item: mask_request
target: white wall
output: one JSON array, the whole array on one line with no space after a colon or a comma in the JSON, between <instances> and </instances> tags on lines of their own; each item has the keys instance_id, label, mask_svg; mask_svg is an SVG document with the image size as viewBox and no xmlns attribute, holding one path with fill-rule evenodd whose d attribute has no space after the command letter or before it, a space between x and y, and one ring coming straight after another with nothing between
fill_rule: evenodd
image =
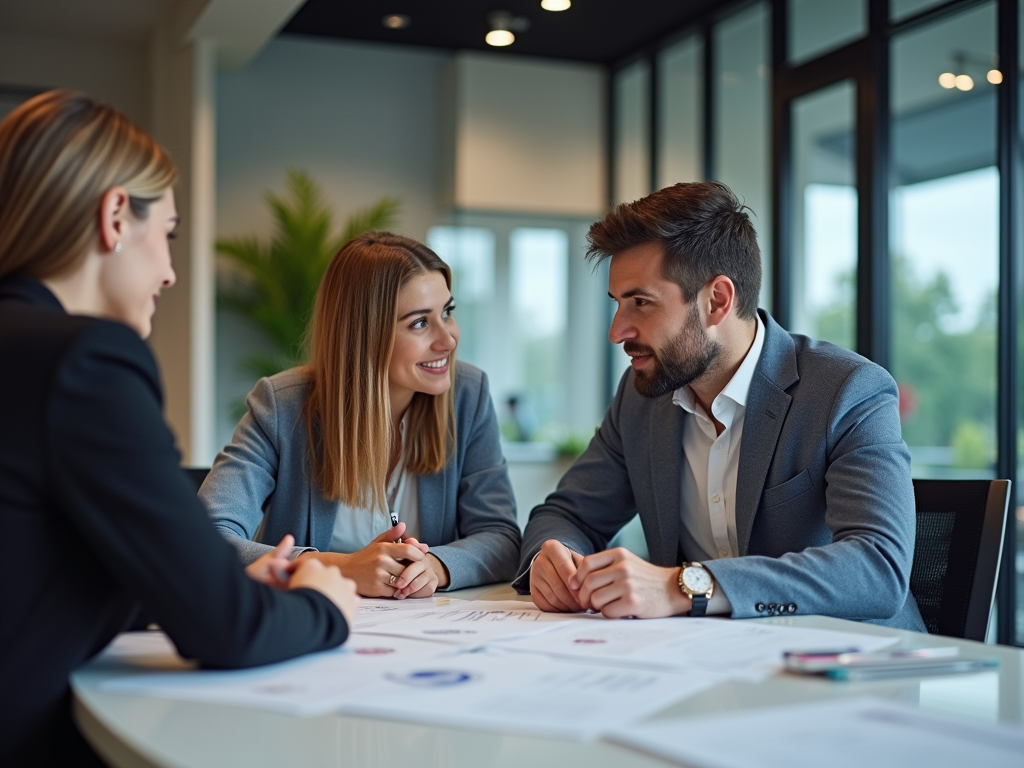
<instances>
[{"instance_id":1,"label":"white wall","mask_svg":"<svg viewBox=\"0 0 1024 768\"><path fill-rule=\"evenodd\" d=\"M447 55L424 49L345 42L324 42L285 35L273 41L241 71L218 74L218 147L217 178L218 236L268 232L271 224L263 199L268 190L282 192L287 169L306 169L321 185L340 217L387 195L399 195L404 201L399 231L421 239L437 217L436 197L438 165L436 154L440 72Z\"/></svg>"},{"instance_id":2,"label":"white wall","mask_svg":"<svg viewBox=\"0 0 1024 768\"><path fill-rule=\"evenodd\" d=\"M455 81L448 85L450 102L444 106L454 110L454 187L446 196L460 210L482 210L566 216L599 216L606 205L605 140L605 74L603 68L593 65L482 53L459 53L446 75Z\"/></svg>"},{"instance_id":3,"label":"white wall","mask_svg":"<svg viewBox=\"0 0 1024 768\"><path fill-rule=\"evenodd\" d=\"M151 105L149 95L149 61L148 46L143 43L133 44L104 42L0 31L0 85L45 89L61 87L83 91L94 98L112 105L143 127L149 128L151 124Z\"/></svg>"}]
</instances>

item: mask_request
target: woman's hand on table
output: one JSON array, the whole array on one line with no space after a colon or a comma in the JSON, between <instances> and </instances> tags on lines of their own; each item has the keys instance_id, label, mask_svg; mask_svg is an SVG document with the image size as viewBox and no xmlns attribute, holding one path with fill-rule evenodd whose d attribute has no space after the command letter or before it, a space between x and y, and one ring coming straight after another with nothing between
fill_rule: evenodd
<instances>
[{"instance_id":1,"label":"woman's hand on table","mask_svg":"<svg viewBox=\"0 0 1024 768\"><path fill-rule=\"evenodd\" d=\"M308 588L321 593L331 600L343 615L350 627L354 625L358 611L360 601L354 581L343 576L338 568L332 565L325 565L317 560L304 558L293 561L295 565L288 582L288 589Z\"/></svg>"},{"instance_id":2,"label":"woman's hand on table","mask_svg":"<svg viewBox=\"0 0 1024 768\"><path fill-rule=\"evenodd\" d=\"M394 596L398 599L430 597L438 588L444 588L451 582L445 565L435 556L428 553L423 560L409 564L393 585L398 588Z\"/></svg>"},{"instance_id":3,"label":"woman's hand on table","mask_svg":"<svg viewBox=\"0 0 1024 768\"><path fill-rule=\"evenodd\" d=\"M308 588L322 593L335 604L350 625L355 621L359 603L355 582L344 576L336 565L327 565L313 559L289 560L294 544L294 537L288 533L272 551L262 556L245 568L247 575L254 580L272 587L283 589Z\"/></svg>"},{"instance_id":4,"label":"woman's hand on table","mask_svg":"<svg viewBox=\"0 0 1024 768\"><path fill-rule=\"evenodd\" d=\"M424 560L428 547L412 537L398 544L395 539L401 538L406 526L401 522L373 539L371 543L359 551L349 554L322 552L304 552L297 560L315 559L325 564L337 566L345 576L354 580L359 594L368 597L394 597L398 590L396 583L409 566Z\"/></svg>"},{"instance_id":5,"label":"woman's hand on table","mask_svg":"<svg viewBox=\"0 0 1024 768\"><path fill-rule=\"evenodd\" d=\"M251 563L245 569L246 573L251 579L275 588L287 588L290 576L296 565L296 561L289 559L294 545L294 537L288 533L275 548Z\"/></svg>"}]
</instances>

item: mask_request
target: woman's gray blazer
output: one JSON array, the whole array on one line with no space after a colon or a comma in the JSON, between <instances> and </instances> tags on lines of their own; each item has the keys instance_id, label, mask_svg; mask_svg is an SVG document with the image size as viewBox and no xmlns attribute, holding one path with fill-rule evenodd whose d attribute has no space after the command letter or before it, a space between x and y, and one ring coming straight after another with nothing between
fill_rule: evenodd
<instances>
[{"instance_id":1,"label":"woman's gray blazer","mask_svg":"<svg viewBox=\"0 0 1024 768\"><path fill-rule=\"evenodd\" d=\"M250 562L271 549L286 533L294 534L297 546L327 551L333 533L337 503L326 499L310 480L307 433L302 408L308 386L305 376L295 369L260 379L247 398L248 410L236 429L231 443L220 452L199 494L215 525L238 549L244 562ZM449 590L513 579L521 542L513 492L499 441L499 428L484 372L459 361L455 379L456 449L442 472L418 477L420 538L449 570Z\"/></svg>"}]
</instances>

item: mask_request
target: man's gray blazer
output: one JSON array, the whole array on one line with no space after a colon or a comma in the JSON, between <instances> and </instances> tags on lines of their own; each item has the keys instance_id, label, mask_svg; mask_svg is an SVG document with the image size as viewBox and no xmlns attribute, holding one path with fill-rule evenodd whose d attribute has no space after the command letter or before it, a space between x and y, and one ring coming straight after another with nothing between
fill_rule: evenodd
<instances>
[{"instance_id":1,"label":"man's gray blazer","mask_svg":"<svg viewBox=\"0 0 1024 768\"><path fill-rule=\"evenodd\" d=\"M248 410L236 429L232 442L219 453L199 494L215 526L238 549L244 562L253 561L291 532L298 546L328 551L338 503L327 500L309 479L308 442L302 407L308 387L306 377L295 369L260 380L247 398ZM421 541L445 564L451 578L447 590L509 580L515 573L521 540L512 488L499 441L498 425L484 372L459 361L455 379L456 449L442 472L417 478Z\"/></svg>"},{"instance_id":2,"label":"man's gray blazer","mask_svg":"<svg viewBox=\"0 0 1024 768\"><path fill-rule=\"evenodd\" d=\"M736 523L740 557L704 562L731 603L734 619L779 613L818 614L924 631L924 624L908 587L915 539L915 508L908 450L901 437L896 383L884 369L841 347L784 331L765 311L760 311L765 327L764 345L749 391L741 442L736 499ZM680 550L683 410L672 403L672 393L651 400L636 393L629 369L590 446L561 480L556 491L532 511L524 536L522 565L514 585L523 593L529 590L529 565L545 540L555 539L583 555L603 550L619 529L639 512L652 563L668 567L699 557Z\"/></svg>"}]
</instances>

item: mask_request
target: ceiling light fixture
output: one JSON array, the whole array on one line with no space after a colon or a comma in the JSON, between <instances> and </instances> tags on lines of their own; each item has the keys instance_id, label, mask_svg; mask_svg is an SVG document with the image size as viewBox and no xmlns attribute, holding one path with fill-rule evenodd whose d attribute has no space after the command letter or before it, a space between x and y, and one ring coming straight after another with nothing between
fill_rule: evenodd
<instances>
[{"instance_id":1,"label":"ceiling light fixture","mask_svg":"<svg viewBox=\"0 0 1024 768\"><path fill-rule=\"evenodd\" d=\"M485 37L485 43L495 47L504 47L512 44L515 40L515 32L522 32L529 28L530 23L528 18L513 16L509 11L495 11L488 16L488 22L490 30Z\"/></svg>"},{"instance_id":2,"label":"ceiling light fixture","mask_svg":"<svg viewBox=\"0 0 1024 768\"><path fill-rule=\"evenodd\" d=\"M382 19L382 25L387 28L395 30L407 28L411 23L410 17L404 14L387 14Z\"/></svg>"},{"instance_id":3,"label":"ceiling light fixture","mask_svg":"<svg viewBox=\"0 0 1024 768\"><path fill-rule=\"evenodd\" d=\"M970 91L974 86L974 80L968 75L962 74L955 77L955 87L962 91Z\"/></svg>"},{"instance_id":4,"label":"ceiling light fixture","mask_svg":"<svg viewBox=\"0 0 1024 768\"><path fill-rule=\"evenodd\" d=\"M542 0L541 5L542 9L549 11L556 12L567 10L571 7L571 0Z\"/></svg>"},{"instance_id":5,"label":"ceiling light fixture","mask_svg":"<svg viewBox=\"0 0 1024 768\"><path fill-rule=\"evenodd\" d=\"M976 83L975 79L967 73L968 68L977 73L984 71L987 82L993 85L1000 85L1003 81L1003 74L998 68L998 56L994 54L990 55L984 55L962 50L956 50L951 53L953 68L940 74L938 80L941 87L945 89L958 89L965 92L973 89Z\"/></svg>"},{"instance_id":6,"label":"ceiling light fixture","mask_svg":"<svg viewBox=\"0 0 1024 768\"><path fill-rule=\"evenodd\" d=\"M515 36L511 31L502 29L494 29L487 33L485 37L485 42L490 45L496 47L502 47L510 45L515 41Z\"/></svg>"}]
</instances>

